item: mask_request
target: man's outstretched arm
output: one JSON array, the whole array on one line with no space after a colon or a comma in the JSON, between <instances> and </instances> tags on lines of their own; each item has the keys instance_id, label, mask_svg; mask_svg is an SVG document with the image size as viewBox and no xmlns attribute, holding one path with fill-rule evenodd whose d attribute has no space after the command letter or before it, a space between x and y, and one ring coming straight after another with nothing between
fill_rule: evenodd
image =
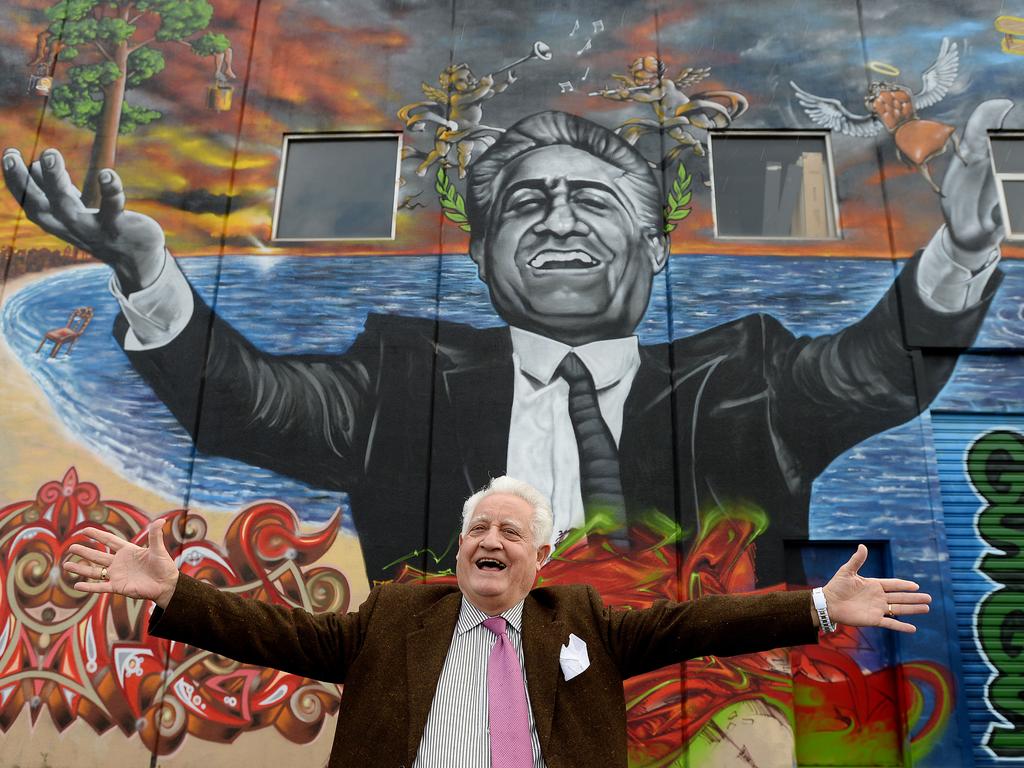
<instances>
[{"instance_id":1,"label":"man's outstretched arm","mask_svg":"<svg viewBox=\"0 0 1024 768\"><path fill-rule=\"evenodd\" d=\"M590 590L594 610L604 613L605 641L624 677L639 674L668 664L706 655L729 656L815 642L821 623L810 590L743 595L714 595L683 603L660 601L648 609L628 611L604 608L596 592ZM916 627L904 619L929 612L931 596L920 591L917 583L899 578L876 579L859 576L859 570L867 559L867 547L859 545L849 561L840 568L823 589L827 614L832 624L856 627L876 627L904 633L915 632Z\"/></svg>"},{"instance_id":2,"label":"man's outstretched arm","mask_svg":"<svg viewBox=\"0 0 1024 768\"><path fill-rule=\"evenodd\" d=\"M317 680L343 683L349 666L358 653L377 593L373 592L357 613L341 615L332 613L314 614L301 609L279 606L225 592L181 573L165 547L161 520L149 525L146 546L139 546L109 532L95 528L84 528L82 533L97 543L96 547L75 543L69 549L70 556L62 567L81 578L74 588L87 593L110 593L152 601L157 605L149 626L150 633L160 637L164 612L176 628L172 639L247 663L275 668Z\"/></svg>"}]
</instances>

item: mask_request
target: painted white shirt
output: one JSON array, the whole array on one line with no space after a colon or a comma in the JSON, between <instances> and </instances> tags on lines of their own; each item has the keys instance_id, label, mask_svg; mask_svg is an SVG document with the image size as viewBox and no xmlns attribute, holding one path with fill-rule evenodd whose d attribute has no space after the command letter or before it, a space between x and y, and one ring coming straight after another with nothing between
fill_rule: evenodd
<instances>
[{"instance_id":1,"label":"painted white shirt","mask_svg":"<svg viewBox=\"0 0 1024 768\"><path fill-rule=\"evenodd\" d=\"M624 405L640 363L638 341L635 336L597 341L576 348L512 326L513 364L515 375L506 470L508 475L526 480L551 499L554 516L553 542L563 533L584 525L584 512L580 486L578 450L568 411L568 383L554 372L565 356L572 350L587 367L594 381L601 413L617 444L621 436Z\"/></svg>"}]
</instances>

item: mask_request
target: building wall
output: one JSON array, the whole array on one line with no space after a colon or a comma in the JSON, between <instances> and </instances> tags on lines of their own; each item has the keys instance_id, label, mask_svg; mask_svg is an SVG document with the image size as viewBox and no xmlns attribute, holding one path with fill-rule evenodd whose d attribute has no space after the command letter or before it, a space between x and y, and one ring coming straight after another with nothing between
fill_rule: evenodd
<instances>
[{"instance_id":1,"label":"building wall","mask_svg":"<svg viewBox=\"0 0 1024 768\"><path fill-rule=\"evenodd\" d=\"M957 190L941 197L903 156L966 124L982 101L1017 98L1022 60L995 26L1006 8L987 2L503 2L191 0L199 23L127 9L129 44L161 55L135 53L115 157L129 209L160 222L170 257L197 292L191 322L156 350L133 351L105 263L53 236L54 219L27 220L14 198L0 199L3 256L0 511L0 765L185 765L327 760L339 706L339 687L233 662L147 636L148 604L84 596L54 569L82 527L98 523L131 537L157 516L185 571L256 597L321 611L355 609L376 580L451 580L459 503L490 476L524 467L550 467L527 479L555 492L561 538L542 581L593 583L609 604L640 607L658 599L823 583L862 541L870 546L865 575L912 578L935 598L915 635L843 628L814 647L689 662L625 681L631 765L998 765L1021 755L1016 596L1024 378L1021 246L1005 242L1000 265L959 312L939 313L920 297L916 255L934 237ZM95 176L104 112L72 87L94 74L112 100L117 71L82 68L116 51L110 38L99 52L74 4L11 0L0 9L0 119L5 143L31 159L57 146L77 184ZM561 393L531 429L520 407L550 382L515 376L508 322L579 344L636 334L639 364L624 390L618 447L630 547L616 546L578 493L579 458ZM709 130L815 131L814 115L840 113L830 134L838 238L716 238L709 157ZM394 239L276 245L270 237L283 134L392 131L404 145ZM535 136L589 130L613 165L563 149L547 155L534 176L601 181L606 199L591 204L555 183L538 185L545 202L506 207L525 163L511 160L484 180L485 149L519 131ZM863 96L881 79L935 95L917 109L932 138L916 141L871 121ZM605 415L617 413L609 383L630 366L628 353L600 344L581 356L610 372L597 383ZM597 254L572 274L522 266L544 247ZM73 347L44 340L78 307L92 308L91 320ZM939 185L955 159L951 148L927 165ZM488 213L473 202L472 181L500 202ZM637 60L666 77L652 84L630 69ZM1024 119L1013 109L1002 127L1021 129ZM38 77L54 78L49 98L38 92ZM647 173L661 188L645 198Z\"/></svg>"}]
</instances>

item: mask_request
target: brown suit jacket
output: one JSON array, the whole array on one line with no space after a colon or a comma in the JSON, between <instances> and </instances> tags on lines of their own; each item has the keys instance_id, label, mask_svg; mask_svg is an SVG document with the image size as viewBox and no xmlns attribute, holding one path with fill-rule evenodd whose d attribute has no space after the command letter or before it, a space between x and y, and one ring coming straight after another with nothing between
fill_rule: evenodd
<instances>
[{"instance_id":1,"label":"brown suit jacket","mask_svg":"<svg viewBox=\"0 0 1024 768\"><path fill-rule=\"evenodd\" d=\"M346 614L312 614L239 597L182 575L166 611L156 608L149 626L150 634L183 642L247 663L272 667L314 679L345 684L329 766L390 766L407 768L413 764L460 610L461 594L455 586L385 584L374 589L358 611ZM660 601L646 610L608 609L592 587L578 585L534 588L526 598L523 615L523 647L530 702L547 768L627 764L625 708L622 679L700 655L731 655L817 641L811 613L808 591L748 596L714 596L687 603ZM573 632L587 644L591 667L567 683L559 665L559 651Z\"/></svg>"}]
</instances>

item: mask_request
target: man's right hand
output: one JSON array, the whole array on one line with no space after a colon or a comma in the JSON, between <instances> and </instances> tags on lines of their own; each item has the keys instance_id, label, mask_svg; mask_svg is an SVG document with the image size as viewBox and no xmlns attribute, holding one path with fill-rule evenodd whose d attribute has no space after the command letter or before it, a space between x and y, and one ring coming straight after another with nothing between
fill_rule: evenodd
<instances>
[{"instance_id":1,"label":"man's right hand","mask_svg":"<svg viewBox=\"0 0 1024 768\"><path fill-rule=\"evenodd\" d=\"M104 169L99 172L101 199L99 209L88 208L82 203L80 191L73 185L60 152L54 149L46 149L37 161L27 167L18 150L11 148L4 151L2 162L5 181L10 192L23 208L28 219L47 232L92 255L113 268L123 293L127 295L151 284L159 275L164 263L164 234L159 224L150 217L124 209L125 195L121 180L113 170Z\"/></svg>"},{"instance_id":2,"label":"man's right hand","mask_svg":"<svg viewBox=\"0 0 1024 768\"><path fill-rule=\"evenodd\" d=\"M162 521L154 521L148 528L149 547L140 547L110 532L90 527L82 530L83 534L107 547L109 552L79 544L72 544L68 551L82 560L66 559L63 566L68 572L84 578L73 586L80 591L92 593L114 593L133 598L153 600L160 608L166 608L176 587L179 571L163 544Z\"/></svg>"}]
</instances>

